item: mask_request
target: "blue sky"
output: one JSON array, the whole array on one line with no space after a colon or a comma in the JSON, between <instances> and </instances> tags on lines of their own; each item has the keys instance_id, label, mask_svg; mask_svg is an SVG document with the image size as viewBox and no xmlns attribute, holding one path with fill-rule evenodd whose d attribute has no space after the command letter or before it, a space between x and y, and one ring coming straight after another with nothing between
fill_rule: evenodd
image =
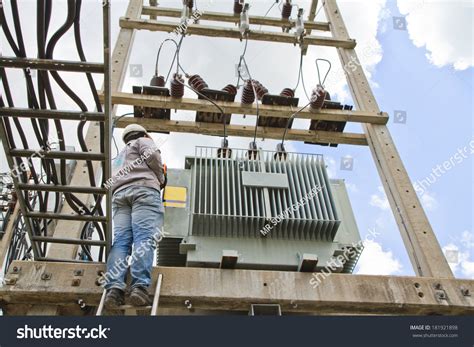
<instances>
[{"instance_id":1,"label":"blue sky","mask_svg":"<svg viewBox=\"0 0 474 347\"><path fill-rule=\"evenodd\" d=\"M383 51L383 58L372 71L372 79L378 86L373 89L381 109L390 114L389 128L412 181L421 180L432 173L432 169L450 158L473 139L473 122L472 94L473 72L472 67L462 71L455 70L452 65L441 67L434 66L427 57L426 47L416 47L410 38L409 30L394 30L391 16L401 16L395 1L389 1L385 10L391 14L380 22L377 37ZM336 150L323 150L326 155L335 159L336 176L345 178L347 183L354 188L349 190L362 237L369 228L375 228L382 234L376 239L390 262L389 271L401 275L410 275L414 274L390 209L387 209L385 195L377 188L381 185L368 148L341 146ZM473 189L473 156L468 151L467 158L439 178L426 191L421 199L441 246L459 251L458 264L451 264L457 277L473 278L472 263ZM354 158L354 167L352 171L344 171L339 168L340 158L348 154ZM406 111L407 119L405 124L394 124L394 110ZM360 264L367 268L367 262L378 261L374 256ZM392 260L398 261L401 266L396 266Z\"/></svg>"}]
</instances>

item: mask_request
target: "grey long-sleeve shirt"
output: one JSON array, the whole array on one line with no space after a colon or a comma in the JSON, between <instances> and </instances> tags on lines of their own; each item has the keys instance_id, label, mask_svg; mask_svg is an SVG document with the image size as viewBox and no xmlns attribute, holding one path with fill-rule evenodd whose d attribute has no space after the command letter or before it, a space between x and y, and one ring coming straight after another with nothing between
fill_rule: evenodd
<instances>
[{"instance_id":1,"label":"grey long-sleeve shirt","mask_svg":"<svg viewBox=\"0 0 474 347\"><path fill-rule=\"evenodd\" d=\"M150 187L160 191L160 187L164 182L164 171L160 152L152 139L143 137L128 142L124 148L113 162L112 177L107 183L114 193L130 186L137 185Z\"/></svg>"}]
</instances>

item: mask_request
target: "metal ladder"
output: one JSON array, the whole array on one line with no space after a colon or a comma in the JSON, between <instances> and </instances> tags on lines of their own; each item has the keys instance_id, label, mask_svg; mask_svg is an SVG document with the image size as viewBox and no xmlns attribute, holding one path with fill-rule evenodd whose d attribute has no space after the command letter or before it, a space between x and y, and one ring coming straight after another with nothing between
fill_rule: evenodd
<instances>
[{"instance_id":1,"label":"metal ladder","mask_svg":"<svg viewBox=\"0 0 474 347\"><path fill-rule=\"evenodd\" d=\"M32 58L20 56L0 57L0 77L6 86L4 99L0 98L0 137L10 169L15 173L12 177L13 182L35 260L42 261L83 261L78 259L56 258L47 254L48 249L53 246L59 248L63 245L90 247L95 246L104 247L106 255L111 247L111 194L109 190L85 180L80 184L65 184L58 178L58 182L43 182L32 173L44 171L39 161L35 163L32 158L41 158L41 161L59 161L74 160L78 162L74 174L83 172L79 165L96 162L103 163L102 175L106 181L111 175L110 159L111 155L111 103L110 82L111 78L110 57L110 0L104 0L102 5L103 9L103 31L104 63L94 63L86 61L66 61L54 59ZM24 71L26 82L33 88L32 71L37 72L37 80L43 75L50 77L51 73L66 72L88 75L101 74L104 78L104 96L102 112L76 111L53 109L40 109L38 105L27 108L15 107L7 79L7 69L19 69ZM71 151L67 148L54 150L48 146L38 147L33 136L26 136L20 141L14 137L18 124L26 127L26 122L20 123L19 119L29 119L33 122L41 124L52 121L60 123L68 122L69 127L88 122L91 128L99 128L99 123L104 127L103 135L97 136L96 142L105 144L100 151ZM57 235L54 225L62 221L68 221L78 228L84 223L97 223L103 226L105 237L99 240L82 237L69 237ZM37 210L30 204L28 198L34 192L43 196L45 200L43 209ZM88 211L93 200L98 201L100 196L105 200L104 212ZM52 212L48 210L48 203L53 202L51 198L52 194L62 203ZM66 194L77 194L71 204L61 201ZM69 212L70 205L75 207L76 211ZM58 177L62 172L58 168ZM72 92L75 87L69 86ZM36 99L36 94L31 98Z\"/></svg>"},{"instance_id":2,"label":"metal ladder","mask_svg":"<svg viewBox=\"0 0 474 347\"><path fill-rule=\"evenodd\" d=\"M112 311L110 312L124 312L123 316L129 316L138 315L138 311L146 311L150 310L150 316L156 316L157 314L161 289L163 275L159 273L157 280L153 298L152 306L142 306L124 305L120 306ZM106 290L104 289L96 314L96 316L102 316L104 312L104 306L106 294Z\"/></svg>"}]
</instances>

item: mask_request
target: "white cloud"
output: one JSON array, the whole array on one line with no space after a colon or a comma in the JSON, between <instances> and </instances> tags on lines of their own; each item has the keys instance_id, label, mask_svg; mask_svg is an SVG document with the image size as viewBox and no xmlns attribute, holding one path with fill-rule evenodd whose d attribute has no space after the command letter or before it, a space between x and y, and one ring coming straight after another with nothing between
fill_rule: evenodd
<instances>
[{"instance_id":1,"label":"white cloud","mask_svg":"<svg viewBox=\"0 0 474 347\"><path fill-rule=\"evenodd\" d=\"M463 70L468 68L474 66L473 49L473 33L472 26L474 10L471 0L446 1L420 0L398 0L397 3L400 13L406 16L407 24L407 28L410 38L417 47L425 47L428 52L427 57L432 64L438 67L451 65L458 70Z\"/></svg>"},{"instance_id":2,"label":"white cloud","mask_svg":"<svg viewBox=\"0 0 474 347\"><path fill-rule=\"evenodd\" d=\"M461 263L462 270L462 274L466 277L472 279L474 279L474 261L470 261L466 260L465 261Z\"/></svg>"},{"instance_id":3,"label":"white cloud","mask_svg":"<svg viewBox=\"0 0 474 347\"><path fill-rule=\"evenodd\" d=\"M332 156L326 155L324 157L324 161L326 165L328 174L329 177L332 178L336 177L336 173L337 167L336 161Z\"/></svg>"},{"instance_id":4,"label":"white cloud","mask_svg":"<svg viewBox=\"0 0 474 347\"><path fill-rule=\"evenodd\" d=\"M350 192L354 193L358 193L359 191L359 189L357 185L353 183L349 182L346 181L345 183L346 187Z\"/></svg>"},{"instance_id":5,"label":"white cloud","mask_svg":"<svg viewBox=\"0 0 474 347\"><path fill-rule=\"evenodd\" d=\"M382 185L378 187L379 194L372 194L369 202L371 206L377 207L385 211L385 210L389 210L390 207L389 202L384 191Z\"/></svg>"},{"instance_id":6,"label":"white cloud","mask_svg":"<svg viewBox=\"0 0 474 347\"><path fill-rule=\"evenodd\" d=\"M474 248L474 235L473 233L468 231L469 230L465 230L461 235L461 239L460 241L463 246L464 247L469 249L470 248Z\"/></svg>"},{"instance_id":7,"label":"white cloud","mask_svg":"<svg viewBox=\"0 0 474 347\"><path fill-rule=\"evenodd\" d=\"M365 240L364 245L364 249L358 262L358 266L357 274L382 275L391 275L399 273L403 267L401 263L393 254L391 250L384 251L381 244L374 241Z\"/></svg>"},{"instance_id":8,"label":"white cloud","mask_svg":"<svg viewBox=\"0 0 474 347\"><path fill-rule=\"evenodd\" d=\"M378 86L371 78L376 66L382 59L383 51L377 37L377 32L383 30L380 25L388 14L385 8L386 0L374 0L369 2L351 1L339 1L338 4L350 36L357 40L356 51L363 68L373 88ZM349 102L349 96L344 71L340 63L336 51L331 48L318 47L316 51L317 55L313 54L314 50L308 53L308 59L314 61L315 58L325 58L333 61L333 66L326 83L328 91L331 93L332 98L344 102ZM308 69L307 74L315 74L315 67L310 70Z\"/></svg>"},{"instance_id":9,"label":"white cloud","mask_svg":"<svg viewBox=\"0 0 474 347\"><path fill-rule=\"evenodd\" d=\"M434 195L435 194L430 193L427 191L425 191L425 192L420 198L422 206L428 211L430 211L435 210L438 206L438 202Z\"/></svg>"},{"instance_id":10,"label":"white cloud","mask_svg":"<svg viewBox=\"0 0 474 347\"><path fill-rule=\"evenodd\" d=\"M474 261L471 260L471 254L469 250L460 247L453 243L450 243L442 248L443 252L445 255L452 270L456 277L461 277L465 278L474 279Z\"/></svg>"}]
</instances>

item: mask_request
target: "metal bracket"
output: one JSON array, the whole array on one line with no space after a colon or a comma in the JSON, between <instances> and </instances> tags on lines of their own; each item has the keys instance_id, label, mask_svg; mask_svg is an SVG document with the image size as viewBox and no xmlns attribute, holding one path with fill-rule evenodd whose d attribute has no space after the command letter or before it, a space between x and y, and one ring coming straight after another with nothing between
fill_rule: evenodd
<instances>
[{"instance_id":1,"label":"metal bracket","mask_svg":"<svg viewBox=\"0 0 474 347\"><path fill-rule=\"evenodd\" d=\"M41 276L41 280L46 280L44 281L51 280L52 276L52 273L44 272Z\"/></svg>"}]
</instances>

